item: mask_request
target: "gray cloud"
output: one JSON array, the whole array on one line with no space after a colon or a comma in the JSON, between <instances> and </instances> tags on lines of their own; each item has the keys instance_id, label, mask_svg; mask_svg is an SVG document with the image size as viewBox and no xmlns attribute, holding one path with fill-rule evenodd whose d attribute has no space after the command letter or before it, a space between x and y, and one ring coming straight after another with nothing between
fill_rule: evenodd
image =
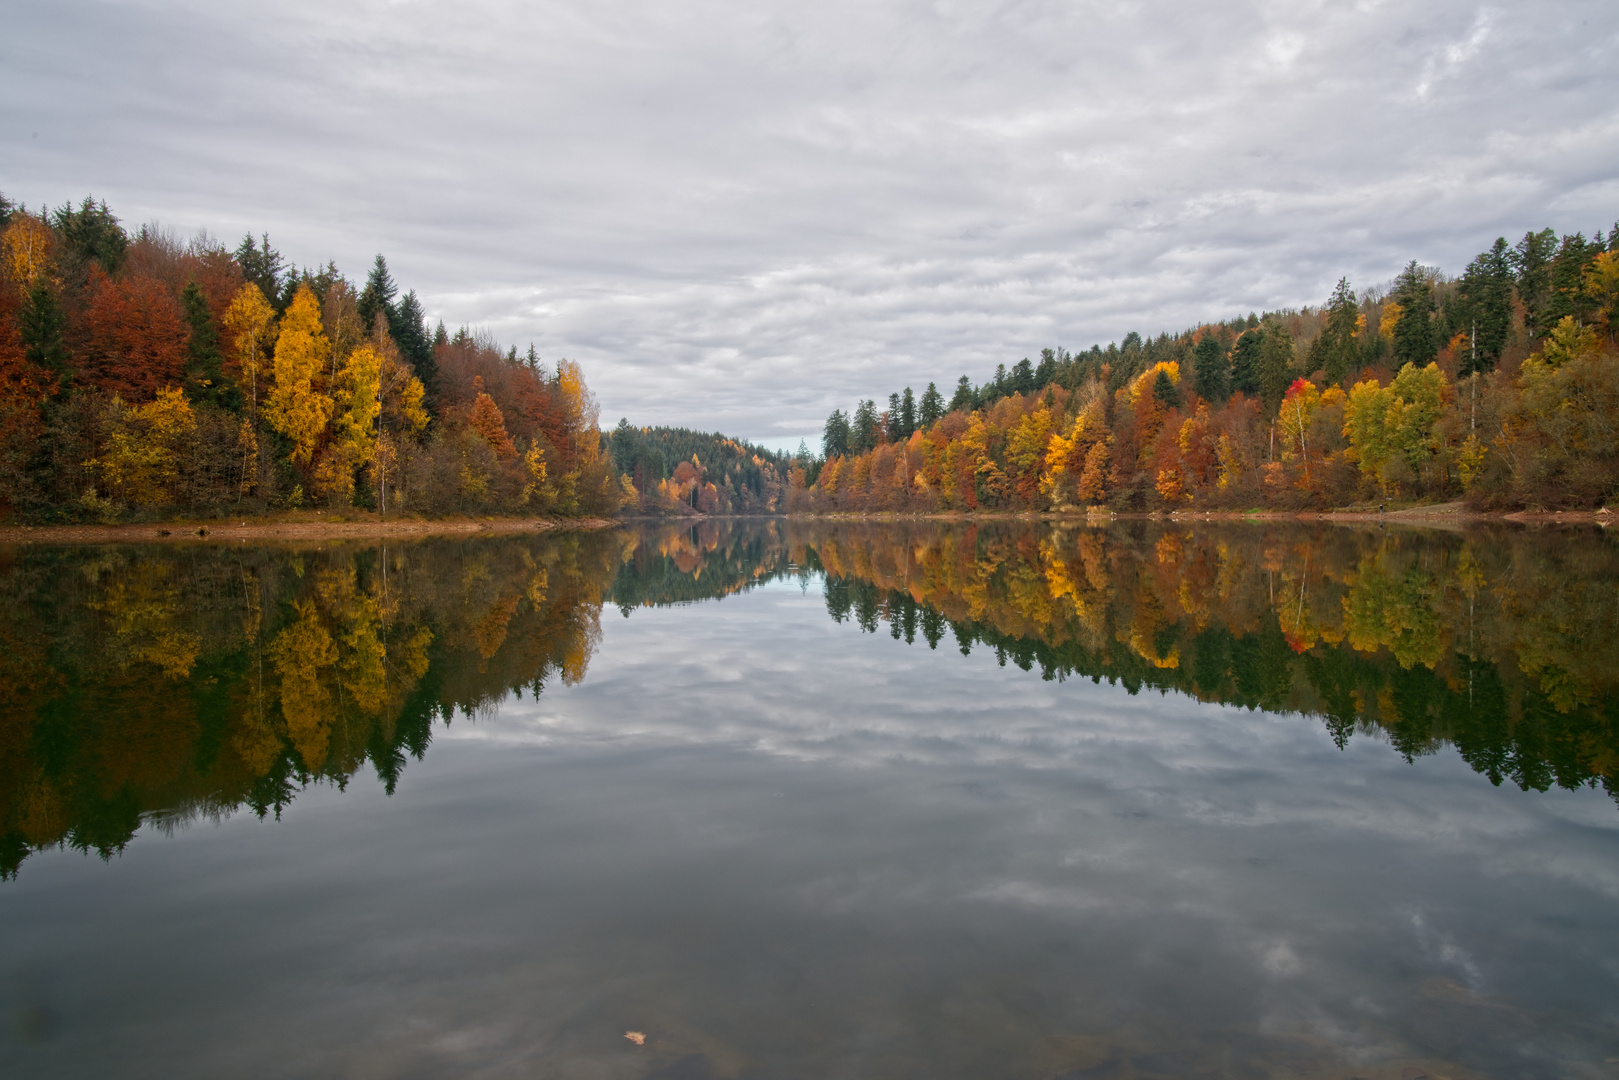
<instances>
[{"instance_id":1,"label":"gray cloud","mask_svg":"<svg viewBox=\"0 0 1619 1080\"><path fill-rule=\"evenodd\" d=\"M608 419L690 423L784 444L813 432L833 405L966 372L976 377L1051 343L1076 347L1271 306L1321 302L1341 273L1362 286L1388 279L1410 257L1455 270L1496 235L1543 227L1596 229L1619 213L1619 81L1610 62L1619 22L1611 4L1161 3L917 3L730 4L290 3L266 10L199 3L24 3L8 12L8 45L0 55L0 189L35 204L95 191L126 217L232 236L265 229L291 258L362 272L377 249L440 318L584 361Z\"/></svg>"}]
</instances>

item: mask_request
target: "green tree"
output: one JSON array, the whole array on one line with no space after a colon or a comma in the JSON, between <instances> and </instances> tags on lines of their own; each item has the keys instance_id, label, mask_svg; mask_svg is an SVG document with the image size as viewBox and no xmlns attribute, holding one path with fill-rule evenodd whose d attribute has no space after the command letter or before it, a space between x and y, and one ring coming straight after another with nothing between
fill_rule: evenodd
<instances>
[{"instance_id":1,"label":"green tree","mask_svg":"<svg viewBox=\"0 0 1619 1080\"><path fill-rule=\"evenodd\" d=\"M1230 361L1222 340L1218 334L1210 330L1205 332L1193 350L1194 388L1200 397L1214 404L1223 403L1230 395Z\"/></svg>"},{"instance_id":2,"label":"green tree","mask_svg":"<svg viewBox=\"0 0 1619 1080\"><path fill-rule=\"evenodd\" d=\"M98 203L87 195L77 210L67 203L51 214L51 222L61 240L59 263L66 279L76 286L83 283L92 261L99 263L108 274L114 274L121 266L128 249L129 238L104 201Z\"/></svg>"},{"instance_id":3,"label":"green tree","mask_svg":"<svg viewBox=\"0 0 1619 1080\"><path fill-rule=\"evenodd\" d=\"M1511 259L1519 299L1525 309L1525 326L1532 337L1538 337L1556 321L1546 322L1547 307L1551 294L1551 261L1557 242L1557 235L1553 229L1547 228L1538 233L1528 231L1513 249Z\"/></svg>"},{"instance_id":4,"label":"green tree","mask_svg":"<svg viewBox=\"0 0 1619 1080\"><path fill-rule=\"evenodd\" d=\"M904 438L901 399L899 393L894 393L889 396L888 409L884 416L884 437L888 443L899 443Z\"/></svg>"},{"instance_id":5,"label":"green tree","mask_svg":"<svg viewBox=\"0 0 1619 1080\"><path fill-rule=\"evenodd\" d=\"M875 448L879 439L879 415L874 400L866 399L859 403L852 418L849 440L849 449L851 453L860 454Z\"/></svg>"},{"instance_id":6,"label":"green tree","mask_svg":"<svg viewBox=\"0 0 1619 1080\"><path fill-rule=\"evenodd\" d=\"M1312 358L1315 366L1321 370L1327 385L1341 385L1352 375L1357 355L1356 335L1361 321L1358 301L1346 278L1341 278L1326 305L1327 319L1313 349Z\"/></svg>"},{"instance_id":7,"label":"green tree","mask_svg":"<svg viewBox=\"0 0 1619 1080\"><path fill-rule=\"evenodd\" d=\"M63 337L65 320L56 290L42 273L30 289L18 321L26 360L54 376L55 387L52 393L61 393L66 389L72 374Z\"/></svg>"},{"instance_id":8,"label":"green tree","mask_svg":"<svg viewBox=\"0 0 1619 1080\"><path fill-rule=\"evenodd\" d=\"M194 279L186 285L181 297L183 314L189 327L185 389L186 396L193 403L208 403L233 408L240 404L240 396L223 377L223 359L218 346L218 333L206 296Z\"/></svg>"},{"instance_id":9,"label":"green tree","mask_svg":"<svg viewBox=\"0 0 1619 1080\"><path fill-rule=\"evenodd\" d=\"M1160 367L1157 372L1152 389L1152 396L1163 408L1168 409L1178 408L1182 402L1178 388L1165 369Z\"/></svg>"},{"instance_id":10,"label":"green tree","mask_svg":"<svg viewBox=\"0 0 1619 1080\"><path fill-rule=\"evenodd\" d=\"M393 336L393 302L398 290L390 274L384 257L379 253L375 258L374 263L357 303L361 323L368 334L372 329L379 314L388 318L390 335Z\"/></svg>"},{"instance_id":11,"label":"green tree","mask_svg":"<svg viewBox=\"0 0 1619 1080\"><path fill-rule=\"evenodd\" d=\"M1433 318L1435 307L1433 283L1431 273L1413 259L1397 278L1391 300L1399 306L1399 314L1393 329L1392 351L1395 362L1404 365L1426 365L1436 357L1439 344Z\"/></svg>"},{"instance_id":12,"label":"green tree","mask_svg":"<svg viewBox=\"0 0 1619 1080\"><path fill-rule=\"evenodd\" d=\"M1466 375L1492 370L1499 359L1510 334L1512 322L1512 277L1511 252L1504 238L1498 238L1490 250L1480 254L1469 264L1458 285L1462 316L1467 322L1462 329L1469 334L1467 350L1460 359L1459 374Z\"/></svg>"},{"instance_id":13,"label":"green tree","mask_svg":"<svg viewBox=\"0 0 1619 1080\"><path fill-rule=\"evenodd\" d=\"M427 329L424 309L414 290L406 293L390 311L389 320L390 335L403 356L425 388L429 409L435 408L439 399L439 374L436 360L434 339ZM531 367L538 367L538 360L530 348Z\"/></svg>"},{"instance_id":14,"label":"green tree","mask_svg":"<svg viewBox=\"0 0 1619 1080\"><path fill-rule=\"evenodd\" d=\"M1232 389L1251 397L1260 396L1260 356L1263 336L1256 327L1244 331L1237 339L1230 353Z\"/></svg>"},{"instance_id":15,"label":"green tree","mask_svg":"<svg viewBox=\"0 0 1619 1080\"><path fill-rule=\"evenodd\" d=\"M250 234L245 237L232 255L247 281L258 286L261 293L275 308L278 315L286 306L277 302L282 293L284 266L282 256L269 243L267 234L263 234L260 243L256 245Z\"/></svg>"},{"instance_id":16,"label":"green tree","mask_svg":"<svg viewBox=\"0 0 1619 1080\"><path fill-rule=\"evenodd\" d=\"M822 449L824 457L828 460L841 456L846 456L850 451L851 428L848 417L840 410L834 409L826 421L823 431Z\"/></svg>"},{"instance_id":17,"label":"green tree","mask_svg":"<svg viewBox=\"0 0 1619 1080\"><path fill-rule=\"evenodd\" d=\"M1563 318L1571 315L1582 322L1589 321L1595 313L1595 306L1584 287L1585 272L1606 247L1600 240L1587 242L1580 232L1564 236L1552 261L1549 273L1551 290L1544 314L1543 327L1553 327Z\"/></svg>"},{"instance_id":18,"label":"green tree","mask_svg":"<svg viewBox=\"0 0 1619 1080\"><path fill-rule=\"evenodd\" d=\"M1276 320L1269 320L1262 326L1257 368L1258 391L1268 416L1274 416L1287 389L1295 377L1293 344L1286 327Z\"/></svg>"},{"instance_id":19,"label":"green tree","mask_svg":"<svg viewBox=\"0 0 1619 1080\"><path fill-rule=\"evenodd\" d=\"M971 382L968 376L964 374L959 378L957 386L949 405L949 411L969 411L975 406L975 396Z\"/></svg>"},{"instance_id":20,"label":"green tree","mask_svg":"<svg viewBox=\"0 0 1619 1080\"><path fill-rule=\"evenodd\" d=\"M917 427L916 404L911 387L906 387L903 391L900 404L900 433L902 438L908 439Z\"/></svg>"},{"instance_id":21,"label":"green tree","mask_svg":"<svg viewBox=\"0 0 1619 1080\"><path fill-rule=\"evenodd\" d=\"M920 401L919 420L920 427L925 431L931 429L934 424L944 415L945 407L942 397L935 384L930 381Z\"/></svg>"}]
</instances>

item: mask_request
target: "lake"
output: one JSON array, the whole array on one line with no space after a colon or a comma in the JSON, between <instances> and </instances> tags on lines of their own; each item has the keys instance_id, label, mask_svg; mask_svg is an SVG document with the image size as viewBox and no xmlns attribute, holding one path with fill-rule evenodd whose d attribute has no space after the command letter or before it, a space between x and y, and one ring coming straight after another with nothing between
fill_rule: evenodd
<instances>
[{"instance_id":1,"label":"lake","mask_svg":"<svg viewBox=\"0 0 1619 1080\"><path fill-rule=\"evenodd\" d=\"M1597 527L1454 531L1261 523L878 523L739 520L453 541L3 548L0 561L0 1073L8 1077L1362 1077L1619 1077L1619 544Z\"/></svg>"}]
</instances>

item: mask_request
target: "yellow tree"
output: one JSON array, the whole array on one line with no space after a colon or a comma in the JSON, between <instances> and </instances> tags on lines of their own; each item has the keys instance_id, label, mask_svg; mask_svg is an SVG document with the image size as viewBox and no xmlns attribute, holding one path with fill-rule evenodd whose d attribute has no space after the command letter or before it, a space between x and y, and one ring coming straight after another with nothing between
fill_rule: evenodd
<instances>
[{"instance_id":1,"label":"yellow tree","mask_svg":"<svg viewBox=\"0 0 1619 1080\"><path fill-rule=\"evenodd\" d=\"M0 237L0 254L3 258L6 276L18 285L20 291L25 294L32 288L42 273L48 273L54 235L44 221L28 213L22 213L15 216L12 222Z\"/></svg>"},{"instance_id":2,"label":"yellow tree","mask_svg":"<svg viewBox=\"0 0 1619 1080\"><path fill-rule=\"evenodd\" d=\"M330 347L322 327L320 304L310 287L303 285L298 290L285 315L275 349L273 365L273 383L266 400L266 416L273 428L293 441L292 461L306 467L312 462L315 449L334 411L334 402L319 384Z\"/></svg>"},{"instance_id":3,"label":"yellow tree","mask_svg":"<svg viewBox=\"0 0 1619 1080\"><path fill-rule=\"evenodd\" d=\"M116 396L109 406L109 433L106 448L100 458L84 462L86 468L100 475L107 493L142 506L156 506L171 503L179 473L180 454L196 426L194 414L180 389L172 387L159 391L154 401L130 409Z\"/></svg>"},{"instance_id":4,"label":"yellow tree","mask_svg":"<svg viewBox=\"0 0 1619 1080\"><path fill-rule=\"evenodd\" d=\"M342 495L346 500L352 498L355 470L369 466L375 458L377 443L376 423L381 410L381 382L382 358L371 345L363 345L349 352L338 372L332 388L335 411L332 440L323 455L317 473L317 485L324 492Z\"/></svg>"},{"instance_id":5,"label":"yellow tree","mask_svg":"<svg viewBox=\"0 0 1619 1080\"><path fill-rule=\"evenodd\" d=\"M275 311L265 298L258 285L250 282L243 285L235 295L223 319L223 324L232 352L232 357L248 392L249 414L255 414L257 407L257 384L265 352L276 339Z\"/></svg>"},{"instance_id":6,"label":"yellow tree","mask_svg":"<svg viewBox=\"0 0 1619 1080\"><path fill-rule=\"evenodd\" d=\"M239 488L241 494L246 494L256 485L258 444L255 421L257 416L257 384L266 349L274 342L276 334L275 313L256 283L243 284L235 295L223 319L223 324L238 373L248 392L248 409L242 420L238 441L243 456L242 475Z\"/></svg>"}]
</instances>

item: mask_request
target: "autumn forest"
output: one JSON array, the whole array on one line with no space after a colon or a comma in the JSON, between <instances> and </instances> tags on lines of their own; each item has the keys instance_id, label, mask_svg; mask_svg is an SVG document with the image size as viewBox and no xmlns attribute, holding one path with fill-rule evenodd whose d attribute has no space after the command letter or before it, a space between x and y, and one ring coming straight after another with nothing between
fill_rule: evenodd
<instances>
[{"instance_id":1,"label":"autumn forest","mask_svg":"<svg viewBox=\"0 0 1619 1080\"><path fill-rule=\"evenodd\" d=\"M228 248L204 235L184 242L156 225L131 231L95 199L37 212L0 200L0 511L15 522L100 522L236 515L314 508L428 516L479 514L582 516L874 511L1295 510L1465 500L1481 509L1598 508L1619 490L1619 235L1537 232L1489 246L1457 276L1412 262L1390 284L1357 291L1344 279L1321 306L1241 317L1073 353L1050 347L976 385L964 374L946 396L935 382L831 413L818 446L784 454L716 433L621 423L605 433L578 363L549 362L469 328L431 327L415 291L401 291L380 254L363 281L350 281L336 266L290 267L265 235Z\"/></svg>"},{"instance_id":2,"label":"autumn forest","mask_svg":"<svg viewBox=\"0 0 1619 1080\"><path fill-rule=\"evenodd\" d=\"M1078 352L1046 348L1037 364L1025 359L978 387L963 375L947 401L936 385L890 394L886 409L870 398L826 419L822 456L789 505L812 510L1069 510L1093 506L1138 511L1253 508L1295 510L1465 499L1479 508L1598 507L1619 491L1619 229L1606 237L1531 231L1514 246L1499 238L1457 277L1411 262L1390 285L1357 292L1343 279L1322 306L1242 317Z\"/></svg>"}]
</instances>

